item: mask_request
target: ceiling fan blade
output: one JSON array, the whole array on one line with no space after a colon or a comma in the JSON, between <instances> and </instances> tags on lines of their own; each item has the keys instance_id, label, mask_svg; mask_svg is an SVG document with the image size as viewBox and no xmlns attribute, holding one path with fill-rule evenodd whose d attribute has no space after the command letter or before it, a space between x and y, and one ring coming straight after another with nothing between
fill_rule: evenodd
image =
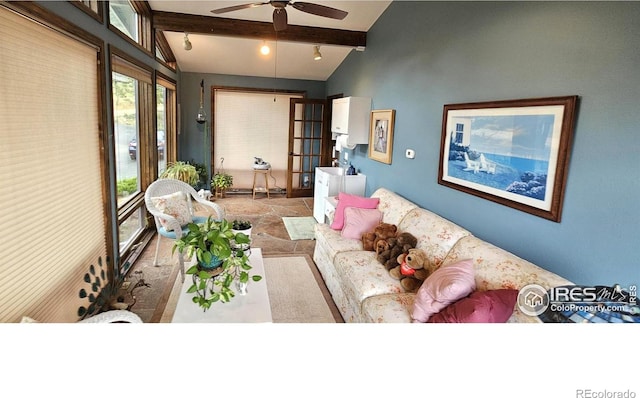
<instances>
[{"instance_id":1,"label":"ceiling fan blade","mask_svg":"<svg viewBox=\"0 0 640 398\"><path fill-rule=\"evenodd\" d=\"M210 11L215 14L220 14L239 10L258 7L270 3L268 0L267 2L259 3L251 3L233 6L221 8L213 10Z\"/></svg>"},{"instance_id":2,"label":"ceiling fan blade","mask_svg":"<svg viewBox=\"0 0 640 398\"><path fill-rule=\"evenodd\" d=\"M273 14L273 20L275 31L281 31L286 30L288 22L287 21L287 14L285 9L283 8L275 8Z\"/></svg>"},{"instance_id":3,"label":"ceiling fan blade","mask_svg":"<svg viewBox=\"0 0 640 398\"><path fill-rule=\"evenodd\" d=\"M296 9L300 11L324 17L342 20L348 15L348 12L334 8L312 3L302 2L296 2L289 4Z\"/></svg>"}]
</instances>

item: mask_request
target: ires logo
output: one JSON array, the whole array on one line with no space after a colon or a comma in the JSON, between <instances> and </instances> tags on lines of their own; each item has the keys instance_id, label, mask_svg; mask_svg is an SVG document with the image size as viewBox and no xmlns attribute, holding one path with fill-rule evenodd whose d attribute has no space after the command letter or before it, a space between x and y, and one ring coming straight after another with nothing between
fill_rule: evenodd
<instances>
[{"instance_id":1,"label":"ires logo","mask_svg":"<svg viewBox=\"0 0 640 398\"><path fill-rule=\"evenodd\" d=\"M543 313L550 307L552 311L561 310L565 307L588 304L592 304L594 311L605 306L609 310L618 311L622 311L626 308L638 309L637 304L637 293L636 286L631 285L628 292L621 289L619 285L609 286L578 286L574 285L560 286L552 288L547 291L544 287L536 284L530 284L520 289L517 302L519 308L522 313L532 316L537 316Z\"/></svg>"}]
</instances>

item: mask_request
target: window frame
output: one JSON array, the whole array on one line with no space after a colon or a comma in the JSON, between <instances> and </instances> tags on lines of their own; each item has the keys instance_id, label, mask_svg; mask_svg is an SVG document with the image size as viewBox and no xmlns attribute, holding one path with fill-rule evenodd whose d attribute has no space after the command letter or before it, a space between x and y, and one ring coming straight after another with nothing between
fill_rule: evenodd
<instances>
[{"instance_id":1,"label":"window frame","mask_svg":"<svg viewBox=\"0 0 640 398\"><path fill-rule=\"evenodd\" d=\"M78 8L102 24L104 21L104 11L103 2L98 0L71 0L70 3Z\"/></svg>"},{"instance_id":2,"label":"window frame","mask_svg":"<svg viewBox=\"0 0 640 398\"><path fill-rule=\"evenodd\" d=\"M124 248L120 247L120 238L119 234L120 228L129 218L142 208L146 215L146 208L144 200L145 191L149 184L155 180L157 171L157 151L149 151L151 142L155 149L156 112L154 74L154 69L148 66L115 47L109 45L110 77L115 72L123 74L114 70L113 59L116 57L138 68L148 74L150 82L138 82L138 90L140 97L137 104L138 120L139 125L137 149L137 159L139 159L139 190L122 205L116 205L117 218L116 222L118 234L115 246L118 250L120 260L118 267L124 275L133 262L132 258L138 254L136 249L143 240L147 239L150 224L148 217L142 220L143 225ZM116 175L115 153L116 149L115 136L115 117L110 127L112 140L110 144L113 163L113 175ZM111 83L108 88L113 118L114 102L114 94ZM117 203L116 198L117 192L113 191L114 203Z\"/></svg>"},{"instance_id":3,"label":"window frame","mask_svg":"<svg viewBox=\"0 0 640 398\"><path fill-rule=\"evenodd\" d=\"M153 37L152 26L152 10L146 1L139 1L129 0L130 4L138 16L138 30L139 34L138 41L134 40L111 23L109 11L106 13L109 29L128 42L151 56L155 59L155 41ZM107 6L110 7L109 3Z\"/></svg>"}]
</instances>

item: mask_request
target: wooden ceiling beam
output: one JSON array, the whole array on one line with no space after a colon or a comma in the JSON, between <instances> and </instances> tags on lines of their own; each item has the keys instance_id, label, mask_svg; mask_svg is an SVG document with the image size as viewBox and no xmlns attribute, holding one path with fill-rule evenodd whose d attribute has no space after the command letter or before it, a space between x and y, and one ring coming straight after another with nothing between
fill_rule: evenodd
<instances>
[{"instance_id":1,"label":"wooden ceiling beam","mask_svg":"<svg viewBox=\"0 0 640 398\"><path fill-rule=\"evenodd\" d=\"M153 11L153 28L159 31L167 31L226 36L249 38L263 40L272 40L332 45L354 47L366 47L366 32L310 27L295 25L288 25L286 30L277 32L277 37L272 23L195 15L158 11Z\"/></svg>"}]
</instances>

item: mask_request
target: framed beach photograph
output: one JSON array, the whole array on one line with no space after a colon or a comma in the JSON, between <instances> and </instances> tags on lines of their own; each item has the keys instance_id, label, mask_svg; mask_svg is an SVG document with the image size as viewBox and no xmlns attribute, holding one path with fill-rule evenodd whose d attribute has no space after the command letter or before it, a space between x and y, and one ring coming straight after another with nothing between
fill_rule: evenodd
<instances>
[{"instance_id":1,"label":"framed beach photograph","mask_svg":"<svg viewBox=\"0 0 640 398\"><path fill-rule=\"evenodd\" d=\"M565 184L567 176L578 96L555 97L444 105L438 183L458 190L560 223Z\"/></svg>"},{"instance_id":2,"label":"framed beach photograph","mask_svg":"<svg viewBox=\"0 0 640 398\"><path fill-rule=\"evenodd\" d=\"M395 110L375 110L371 112L369 147L369 158L387 164L391 164L392 156L393 138L395 115Z\"/></svg>"}]
</instances>

